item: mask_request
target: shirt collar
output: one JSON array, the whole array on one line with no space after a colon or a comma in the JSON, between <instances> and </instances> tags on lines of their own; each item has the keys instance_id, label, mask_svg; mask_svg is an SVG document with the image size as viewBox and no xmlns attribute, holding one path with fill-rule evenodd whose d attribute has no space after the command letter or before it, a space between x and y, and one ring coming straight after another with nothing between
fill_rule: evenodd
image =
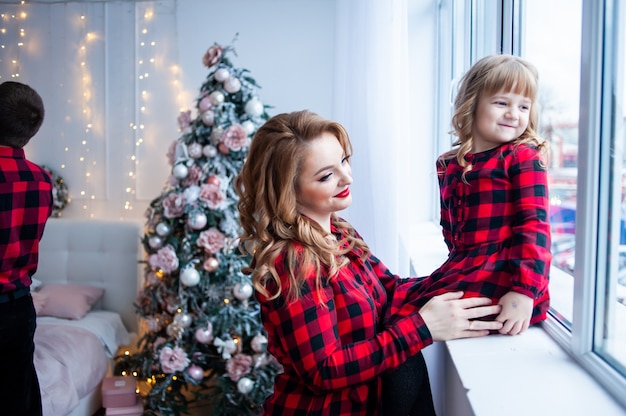
<instances>
[{"instance_id":1,"label":"shirt collar","mask_svg":"<svg viewBox=\"0 0 626 416\"><path fill-rule=\"evenodd\" d=\"M25 153L23 148L22 148L0 147L0 157L25 158Z\"/></svg>"}]
</instances>

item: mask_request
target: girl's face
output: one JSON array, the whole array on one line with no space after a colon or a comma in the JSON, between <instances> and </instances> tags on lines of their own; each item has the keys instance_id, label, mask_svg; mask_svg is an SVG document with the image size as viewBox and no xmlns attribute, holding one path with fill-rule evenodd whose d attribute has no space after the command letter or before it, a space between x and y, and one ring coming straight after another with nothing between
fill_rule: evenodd
<instances>
[{"instance_id":1,"label":"girl's face","mask_svg":"<svg viewBox=\"0 0 626 416\"><path fill-rule=\"evenodd\" d=\"M488 150L515 139L521 136L528 126L532 101L527 97L509 92L501 91L493 95L481 94L474 116L474 120L472 128L473 142L473 147L472 152L476 153Z\"/></svg>"},{"instance_id":2,"label":"girl's face","mask_svg":"<svg viewBox=\"0 0 626 416\"><path fill-rule=\"evenodd\" d=\"M300 176L298 180L297 207L300 213L318 222L326 231L330 232L330 218L332 213L345 209L351 204L352 198L349 187L352 182L351 169L349 162L349 155L346 155L337 138L329 133L324 133L319 137L310 142L305 154Z\"/></svg>"}]
</instances>

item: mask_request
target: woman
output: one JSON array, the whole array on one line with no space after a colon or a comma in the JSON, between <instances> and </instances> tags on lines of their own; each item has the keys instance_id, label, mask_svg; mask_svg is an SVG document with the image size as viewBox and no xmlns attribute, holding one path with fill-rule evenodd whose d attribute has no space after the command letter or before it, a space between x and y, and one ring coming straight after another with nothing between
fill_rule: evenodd
<instances>
[{"instance_id":1,"label":"woman","mask_svg":"<svg viewBox=\"0 0 626 416\"><path fill-rule=\"evenodd\" d=\"M405 301L405 296L417 279L399 280L369 250L367 245L349 223L337 216L336 212L347 208L351 202L350 186L352 179L349 161L351 146L347 132L340 124L326 120L308 110L273 116L256 132L245 164L235 183L239 197L242 248L254 258L249 268L261 308L262 320L268 334L268 351L282 364L284 371L276 377L273 394L264 402L264 413L272 415L376 415L389 412L390 403L381 404L384 375L391 373L406 362L418 358L424 379L406 401L419 397L417 407L424 405L427 414L434 413L421 350L432 342L457 338L483 336L502 327L498 322L477 321L473 319L499 313L500 307L483 298L461 299L462 292L443 294L419 308Z\"/></svg>"}]
</instances>

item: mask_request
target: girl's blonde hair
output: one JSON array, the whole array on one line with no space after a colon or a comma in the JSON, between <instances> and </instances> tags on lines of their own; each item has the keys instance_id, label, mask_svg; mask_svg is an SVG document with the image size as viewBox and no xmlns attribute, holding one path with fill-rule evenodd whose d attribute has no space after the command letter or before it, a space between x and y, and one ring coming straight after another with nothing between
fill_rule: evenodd
<instances>
[{"instance_id":1,"label":"girl's blonde hair","mask_svg":"<svg viewBox=\"0 0 626 416\"><path fill-rule=\"evenodd\" d=\"M324 133L330 133L337 138L346 155L351 155L351 144L346 130L338 123L327 120L312 112L305 110L296 112L279 114L269 119L254 135L246 161L240 173L235 179L235 188L239 196L238 206L242 231L240 238L240 248L252 257L252 263L243 271L252 274L253 285L258 292L269 299L277 299L285 289L288 301L293 301L300 296L303 282L313 268L317 276L315 284L319 289L322 285L322 267L329 280L335 276L339 268L348 262L342 255L355 247L361 248L365 256L369 251L364 241L357 236L352 226L333 214L331 220L348 240L348 247L340 249L339 244L326 233L318 223L297 212L298 182L307 152L307 148ZM284 262L288 277L287 288L282 282L275 266L276 259L282 252L285 257Z\"/></svg>"},{"instance_id":2,"label":"girl's blonde hair","mask_svg":"<svg viewBox=\"0 0 626 416\"><path fill-rule=\"evenodd\" d=\"M544 163L547 163L548 151L548 144L538 136L538 109L536 104L538 89L538 72L534 65L523 59L512 55L503 54L484 57L475 63L463 76L454 102L454 114L452 118L452 134L458 137L452 144L453 149L441 156L442 163L455 157L460 165L467 169L471 168L464 157L472 150L473 144L472 130L476 110L480 97L485 94L490 95L502 92L510 92L521 95L530 99L531 103L528 126L518 139L513 140L517 144L535 144L544 156Z\"/></svg>"}]
</instances>

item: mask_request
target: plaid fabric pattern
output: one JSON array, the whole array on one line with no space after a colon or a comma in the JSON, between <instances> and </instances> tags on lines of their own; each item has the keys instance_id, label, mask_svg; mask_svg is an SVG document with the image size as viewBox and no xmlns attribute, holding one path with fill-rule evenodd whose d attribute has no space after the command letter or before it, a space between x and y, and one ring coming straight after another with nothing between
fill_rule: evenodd
<instances>
[{"instance_id":1,"label":"plaid fabric pattern","mask_svg":"<svg viewBox=\"0 0 626 416\"><path fill-rule=\"evenodd\" d=\"M438 173L441 201L441 223L444 239L449 249L449 256L445 263L422 282L419 290L422 304L434 296L448 291L463 290L466 297L487 296L496 301L511 289L534 299L534 307L531 324L545 319L549 304L548 282L551 259L550 245L551 237L548 219L549 204L546 169L540 165L540 157L536 147L508 143L485 152L467 155L466 159L473 167L466 175L466 183L462 179L463 169L455 159L449 160L446 166L438 165Z\"/></svg>"},{"instance_id":2,"label":"plaid fabric pattern","mask_svg":"<svg viewBox=\"0 0 626 416\"><path fill-rule=\"evenodd\" d=\"M38 260L39 242L43 234L45 224L52 211L53 198L52 193L52 182L47 172L25 158L25 154L23 149L0 147L0 293L5 293L22 288L29 287L31 283L31 277L37 269Z\"/></svg>"},{"instance_id":3,"label":"plaid fabric pattern","mask_svg":"<svg viewBox=\"0 0 626 416\"><path fill-rule=\"evenodd\" d=\"M395 317L388 314L391 302L401 305L414 282L396 277L375 257L370 255L365 262L360 259L361 251L355 248L348 255L350 263L340 271L338 276L318 289L314 286L314 272L307 277L300 299L288 305L284 297L269 302L257 293L264 325L269 335L268 350L283 365L284 371L276 377L274 393L264 402L264 415L380 415L381 376L385 371L395 368L433 342L431 335L414 305L406 305L402 313ZM285 256L279 256L276 261L277 271L283 282L283 287L287 286ZM333 226L333 232L341 242L342 235ZM303 247L294 242L297 252ZM328 307L321 306L320 297Z\"/></svg>"}]
</instances>

